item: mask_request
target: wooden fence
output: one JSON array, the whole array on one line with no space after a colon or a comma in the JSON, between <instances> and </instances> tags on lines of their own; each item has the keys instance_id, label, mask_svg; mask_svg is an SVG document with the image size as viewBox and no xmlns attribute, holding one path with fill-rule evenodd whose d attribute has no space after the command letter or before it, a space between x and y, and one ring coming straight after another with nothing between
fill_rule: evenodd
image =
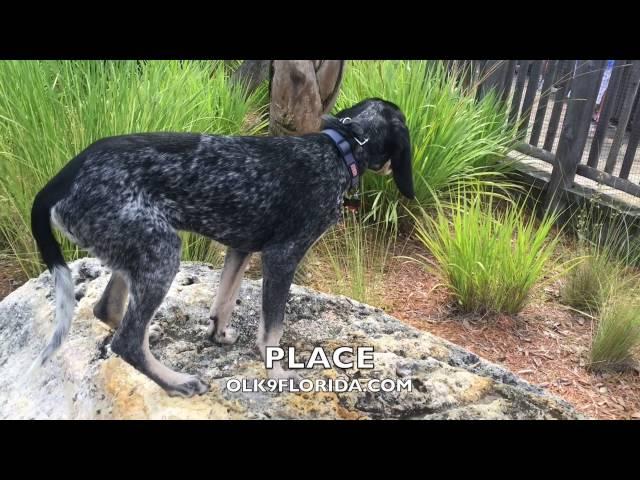
<instances>
[{"instance_id":1,"label":"wooden fence","mask_svg":"<svg viewBox=\"0 0 640 480\"><path fill-rule=\"evenodd\" d=\"M640 198L640 161L638 149L640 138L640 112L638 89L640 78L640 61L618 60L612 63L602 60L485 60L481 61L452 61L452 65L461 62L471 71L470 77L477 80L479 98L493 91L507 104L510 122L517 122L521 141L515 150L553 165L545 196L548 206L563 208L567 206L567 191L573 187L577 175Z\"/></svg>"}]
</instances>

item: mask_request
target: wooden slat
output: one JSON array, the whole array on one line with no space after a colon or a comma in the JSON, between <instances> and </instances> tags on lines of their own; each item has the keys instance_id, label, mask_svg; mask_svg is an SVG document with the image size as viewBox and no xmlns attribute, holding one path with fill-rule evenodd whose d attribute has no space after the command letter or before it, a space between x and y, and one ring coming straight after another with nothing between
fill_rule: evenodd
<instances>
[{"instance_id":1,"label":"wooden slat","mask_svg":"<svg viewBox=\"0 0 640 480\"><path fill-rule=\"evenodd\" d=\"M609 124L612 115L616 97L619 88L623 70L626 63L624 60L617 60L614 65L609 84L603 100L598 123L589 154L587 165L594 168L598 168L599 159L601 148L605 139Z\"/></svg>"},{"instance_id":2,"label":"wooden slat","mask_svg":"<svg viewBox=\"0 0 640 480\"><path fill-rule=\"evenodd\" d=\"M568 70L567 74L568 80L566 87L564 102L565 108L565 116L567 106L571 99L573 95L572 91L575 78L578 72L578 66L585 62L580 60L575 60L568 66ZM563 116L560 120L558 127L558 136L559 136L564 126L564 122L566 117Z\"/></svg>"},{"instance_id":3,"label":"wooden slat","mask_svg":"<svg viewBox=\"0 0 640 480\"><path fill-rule=\"evenodd\" d=\"M540 60L532 61L532 66L523 102L521 115L522 119L519 128L519 132L526 132L530 120L532 107L535 100L535 96L538 88L539 80L543 62Z\"/></svg>"},{"instance_id":4,"label":"wooden slat","mask_svg":"<svg viewBox=\"0 0 640 480\"><path fill-rule=\"evenodd\" d=\"M502 65L502 61L498 60L487 60L482 67L480 75L481 84L478 89L477 95L477 99L481 99L492 90L497 90L502 80L500 68Z\"/></svg>"},{"instance_id":5,"label":"wooden slat","mask_svg":"<svg viewBox=\"0 0 640 480\"><path fill-rule=\"evenodd\" d=\"M512 84L515 71L516 60L510 60L506 62L505 74L503 83L502 88L501 98L502 102L507 102L510 94Z\"/></svg>"},{"instance_id":6,"label":"wooden slat","mask_svg":"<svg viewBox=\"0 0 640 480\"><path fill-rule=\"evenodd\" d=\"M522 60L520 63L516 84L509 114L509 121L514 124L518 118L522 96L527 75L527 71L530 61L528 60Z\"/></svg>"},{"instance_id":7,"label":"wooden slat","mask_svg":"<svg viewBox=\"0 0 640 480\"><path fill-rule=\"evenodd\" d=\"M549 60L547 66L547 70L545 74L541 93L538 105L537 107L531 135L529 142L532 146L537 146L543 125L551 90L555 77L558 61L554 60Z\"/></svg>"},{"instance_id":8,"label":"wooden slat","mask_svg":"<svg viewBox=\"0 0 640 480\"><path fill-rule=\"evenodd\" d=\"M605 172L612 173L617 162L617 158L623 141L626 129L631 113L635 96L638 90L638 86L640 81L640 61L633 61L630 76L630 85L626 93L615 134L605 167Z\"/></svg>"},{"instance_id":9,"label":"wooden slat","mask_svg":"<svg viewBox=\"0 0 640 480\"><path fill-rule=\"evenodd\" d=\"M487 60L477 60L473 62L474 67L471 86L474 86L480 81L478 80L482 77Z\"/></svg>"},{"instance_id":10,"label":"wooden slat","mask_svg":"<svg viewBox=\"0 0 640 480\"><path fill-rule=\"evenodd\" d=\"M640 185L637 185L625 179L620 178L588 166L588 165L581 164L577 166L577 174L613 188L635 196L640 198Z\"/></svg>"},{"instance_id":11,"label":"wooden slat","mask_svg":"<svg viewBox=\"0 0 640 480\"><path fill-rule=\"evenodd\" d=\"M640 139L640 108L638 108L634 116L632 128L629 138L619 177L625 179L627 179L634 161L637 149Z\"/></svg>"},{"instance_id":12,"label":"wooden slat","mask_svg":"<svg viewBox=\"0 0 640 480\"><path fill-rule=\"evenodd\" d=\"M514 148L515 150L524 154L544 161L553 165L555 162L555 156L552 152L536 147L524 142L522 142L517 144Z\"/></svg>"},{"instance_id":13,"label":"wooden slat","mask_svg":"<svg viewBox=\"0 0 640 480\"><path fill-rule=\"evenodd\" d=\"M624 98L629 86L632 62L631 60L627 60L628 67L623 70L621 79L620 83L620 87L614 104L612 115L612 119L616 119L616 123L620 117L621 111L624 104Z\"/></svg>"},{"instance_id":14,"label":"wooden slat","mask_svg":"<svg viewBox=\"0 0 640 480\"><path fill-rule=\"evenodd\" d=\"M508 76L508 68L509 60L499 60L496 66L495 77L495 84L494 86L496 95L499 99L503 95L503 91L505 82L505 77Z\"/></svg>"},{"instance_id":15,"label":"wooden slat","mask_svg":"<svg viewBox=\"0 0 640 480\"><path fill-rule=\"evenodd\" d=\"M556 135L566 96L572 80L571 74L574 60L561 60L558 68L558 72L555 85L558 89L554 96L554 101L552 111L548 125L543 149L550 151L552 150Z\"/></svg>"},{"instance_id":16,"label":"wooden slat","mask_svg":"<svg viewBox=\"0 0 640 480\"><path fill-rule=\"evenodd\" d=\"M606 60L594 60L594 66L595 70L585 74L589 83L590 88L587 92L586 96L582 98L575 97L571 100L586 102L583 111L583 116L580 120L581 124L578 129L579 133L575 140L580 150L580 158L582 158L586 144L592 121L597 95L601 82L606 64Z\"/></svg>"},{"instance_id":17,"label":"wooden slat","mask_svg":"<svg viewBox=\"0 0 640 480\"><path fill-rule=\"evenodd\" d=\"M554 165L546 194L546 206L555 211L564 211L566 204L566 197L564 193L572 185L581 156L584 145L581 146L577 140L582 136L582 130L590 126L583 121L586 102L577 100L587 98L593 90L593 85L598 78L596 74L598 62L589 60L579 63L572 86L572 101L568 103L565 120L561 134L556 156L556 161Z\"/></svg>"}]
</instances>

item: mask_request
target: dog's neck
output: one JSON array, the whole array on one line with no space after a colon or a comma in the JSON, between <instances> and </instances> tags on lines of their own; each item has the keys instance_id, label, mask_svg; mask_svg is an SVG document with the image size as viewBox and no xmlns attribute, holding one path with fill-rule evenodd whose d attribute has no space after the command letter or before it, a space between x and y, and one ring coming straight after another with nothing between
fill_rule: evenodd
<instances>
[{"instance_id":1,"label":"dog's neck","mask_svg":"<svg viewBox=\"0 0 640 480\"><path fill-rule=\"evenodd\" d=\"M353 131L350 124L334 117L324 117L322 133L330 137L338 150L341 158L346 167L345 170L349 179L347 187L347 191L356 189L358 185L360 177L364 174L367 168L366 154L364 146L369 140L363 135L359 135Z\"/></svg>"},{"instance_id":2,"label":"dog's neck","mask_svg":"<svg viewBox=\"0 0 640 480\"><path fill-rule=\"evenodd\" d=\"M350 189L354 190L358 188L360 178L363 173L353 153L351 144L350 144L345 135L333 129L324 129L322 132L331 138L338 149L341 157L347 169L348 174L350 175Z\"/></svg>"}]
</instances>

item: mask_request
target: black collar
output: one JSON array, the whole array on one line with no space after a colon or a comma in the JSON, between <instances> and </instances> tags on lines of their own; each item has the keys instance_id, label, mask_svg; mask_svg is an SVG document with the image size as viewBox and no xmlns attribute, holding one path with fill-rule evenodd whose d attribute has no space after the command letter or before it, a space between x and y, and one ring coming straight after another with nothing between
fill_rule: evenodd
<instances>
[{"instance_id":1,"label":"black collar","mask_svg":"<svg viewBox=\"0 0 640 480\"><path fill-rule=\"evenodd\" d=\"M351 189L356 189L358 186L360 174L357 163L352 151L350 143L346 139L341 133L334 129L326 129L321 131L331 138L340 152L343 160L351 177Z\"/></svg>"}]
</instances>

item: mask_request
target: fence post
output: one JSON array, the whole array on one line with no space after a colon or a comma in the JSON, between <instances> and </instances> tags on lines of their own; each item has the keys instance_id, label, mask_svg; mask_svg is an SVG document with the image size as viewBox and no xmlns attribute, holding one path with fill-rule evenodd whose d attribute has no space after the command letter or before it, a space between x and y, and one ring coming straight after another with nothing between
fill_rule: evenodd
<instances>
[{"instance_id":1,"label":"fence post","mask_svg":"<svg viewBox=\"0 0 640 480\"><path fill-rule=\"evenodd\" d=\"M594 90L594 84L599 80L598 71L598 66L600 62L589 60L578 65L571 87L571 98L567 106L567 111L556 154L556 159L546 193L545 203L547 210L563 214L568 204L565 192L572 186L584 147L580 140L590 125L590 116L584 113L589 103L589 96Z\"/></svg>"}]
</instances>

